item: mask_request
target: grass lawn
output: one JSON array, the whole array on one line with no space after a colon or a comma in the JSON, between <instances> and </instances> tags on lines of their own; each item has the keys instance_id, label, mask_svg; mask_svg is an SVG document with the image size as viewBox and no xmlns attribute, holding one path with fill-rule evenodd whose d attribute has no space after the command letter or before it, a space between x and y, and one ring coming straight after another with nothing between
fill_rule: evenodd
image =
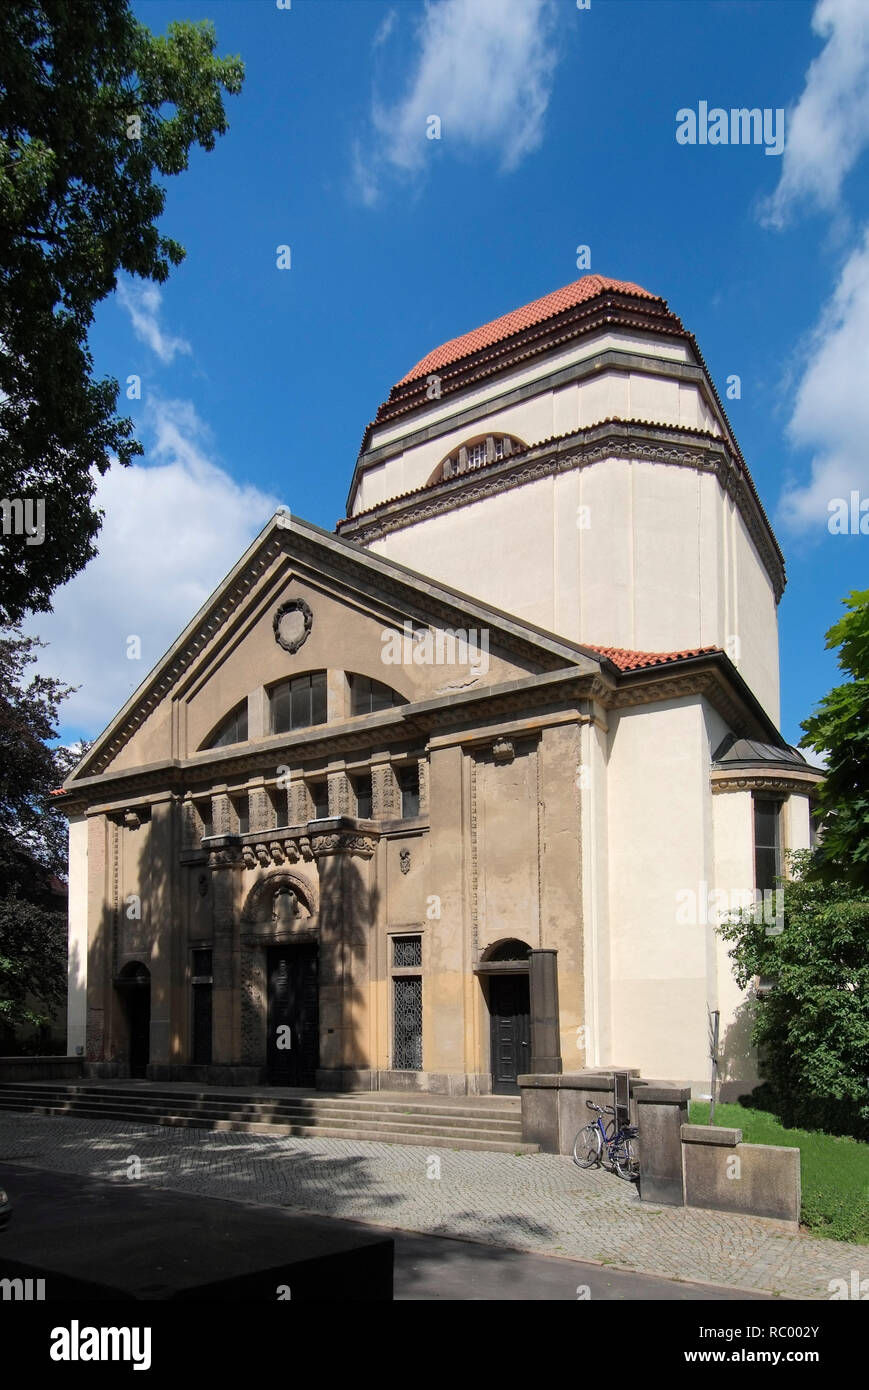
<instances>
[{"instance_id":1,"label":"grass lawn","mask_svg":"<svg viewBox=\"0 0 869 1390\"><path fill-rule=\"evenodd\" d=\"M744 1142L799 1147L801 1154L802 1222L816 1235L834 1239L869 1244L869 1146L852 1138L785 1128L771 1113L742 1107L738 1104L716 1104L715 1125L741 1128ZM709 1124L709 1102L691 1101L689 1115L691 1123Z\"/></svg>"}]
</instances>

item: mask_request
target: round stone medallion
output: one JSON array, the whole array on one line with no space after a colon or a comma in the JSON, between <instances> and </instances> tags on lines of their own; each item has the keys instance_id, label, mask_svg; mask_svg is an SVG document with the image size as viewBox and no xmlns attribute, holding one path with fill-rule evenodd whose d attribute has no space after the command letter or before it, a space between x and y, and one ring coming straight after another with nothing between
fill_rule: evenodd
<instances>
[{"instance_id":1,"label":"round stone medallion","mask_svg":"<svg viewBox=\"0 0 869 1390\"><path fill-rule=\"evenodd\" d=\"M311 630L313 619L312 610L304 600L300 598L287 601L278 608L274 615L273 625L276 642L291 654L297 652L305 642Z\"/></svg>"}]
</instances>

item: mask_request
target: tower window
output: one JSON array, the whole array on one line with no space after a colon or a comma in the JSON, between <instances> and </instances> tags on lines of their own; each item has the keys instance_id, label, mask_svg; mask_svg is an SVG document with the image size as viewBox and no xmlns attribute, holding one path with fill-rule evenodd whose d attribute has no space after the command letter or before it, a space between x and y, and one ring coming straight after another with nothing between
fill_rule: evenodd
<instances>
[{"instance_id":1,"label":"tower window","mask_svg":"<svg viewBox=\"0 0 869 1390\"><path fill-rule=\"evenodd\" d=\"M781 873L780 814L780 805L777 801L755 798L754 805L755 877L755 888L760 891L775 890L777 878Z\"/></svg>"},{"instance_id":2,"label":"tower window","mask_svg":"<svg viewBox=\"0 0 869 1390\"><path fill-rule=\"evenodd\" d=\"M468 461L468 467L473 468L478 467L485 463L486 459L486 445L485 441L480 441L469 446L467 451Z\"/></svg>"}]
</instances>

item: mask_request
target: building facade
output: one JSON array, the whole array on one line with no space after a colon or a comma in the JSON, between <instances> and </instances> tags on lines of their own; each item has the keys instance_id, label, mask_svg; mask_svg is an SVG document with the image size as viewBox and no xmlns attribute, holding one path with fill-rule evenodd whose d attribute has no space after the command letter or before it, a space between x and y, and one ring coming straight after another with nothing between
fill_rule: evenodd
<instances>
[{"instance_id":1,"label":"building facade","mask_svg":"<svg viewBox=\"0 0 869 1390\"><path fill-rule=\"evenodd\" d=\"M720 913L772 888L789 849L809 846L815 773L779 734L776 606L785 585L781 554L696 343L661 299L634 285L591 276L431 352L395 387L366 431L344 519L331 535L280 510L68 779L62 796L70 821L70 1052L84 1051L96 1074L355 1089L421 1089L462 1095L514 1090L519 1073L615 1064L701 1086L707 1076L708 1010L720 1010L723 1080L738 1091L756 1078L748 1040L753 995L738 991L715 924Z\"/></svg>"}]
</instances>

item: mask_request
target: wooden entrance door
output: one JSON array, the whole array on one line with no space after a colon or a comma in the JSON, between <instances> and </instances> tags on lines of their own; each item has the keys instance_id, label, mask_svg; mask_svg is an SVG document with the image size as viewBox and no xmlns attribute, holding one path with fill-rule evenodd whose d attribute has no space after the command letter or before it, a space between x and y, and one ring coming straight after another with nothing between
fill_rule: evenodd
<instances>
[{"instance_id":1,"label":"wooden entrance door","mask_svg":"<svg viewBox=\"0 0 869 1390\"><path fill-rule=\"evenodd\" d=\"M495 1093L518 1094L517 1077L530 1069L530 1006L529 975L519 972L511 974L492 974L489 979L490 1016L491 1020L491 1058L493 1089Z\"/></svg>"},{"instance_id":2,"label":"wooden entrance door","mask_svg":"<svg viewBox=\"0 0 869 1390\"><path fill-rule=\"evenodd\" d=\"M319 1058L318 977L316 945L305 943L269 948L268 953L268 1023L267 1060L269 1080L275 1084L294 1086L313 1086Z\"/></svg>"}]
</instances>

